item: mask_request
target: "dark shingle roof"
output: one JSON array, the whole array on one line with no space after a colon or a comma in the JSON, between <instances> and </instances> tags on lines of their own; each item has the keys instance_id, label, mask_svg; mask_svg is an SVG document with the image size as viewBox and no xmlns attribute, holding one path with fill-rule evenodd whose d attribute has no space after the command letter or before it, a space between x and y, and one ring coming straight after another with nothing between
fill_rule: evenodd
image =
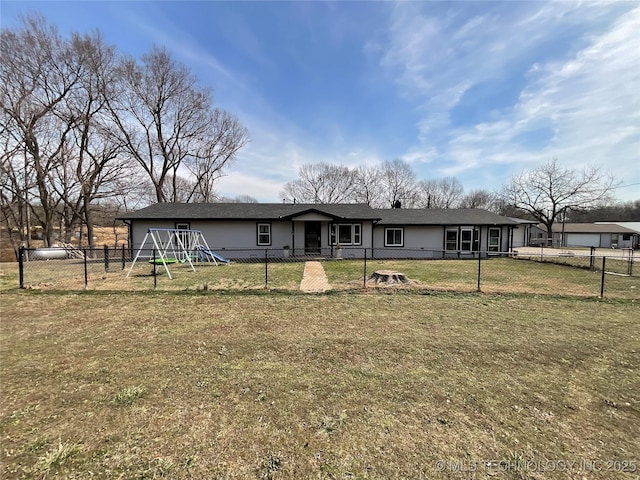
<instances>
[{"instance_id":1,"label":"dark shingle roof","mask_svg":"<svg viewBox=\"0 0 640 480\"><path fill-rule=\"evenodd\" d=\"M515 221L485 210L473 209L373 209L365 204L313 204L219 203L158 203L142 209L122 215L121 219L132 220L264 220L287 219L310 212L328 215L336 220L373 220L385 225L518 225Z\"/></svg>"},{"instance_id":2,"label":"dark shingle roof","mask_svg":"<svg viewBox=\"0 0 640 480\"><path fill-rule=\"evenodd\" d=\"M323 213L337 219L375 220L380 217L367 204L286 204L278 203L272 204L260 203L158 203L147 207L121 216L122 219L153 219L160 220L169 219L254 220L270 220L282 218L288 218L308 212L314 212Z\"/></svg>"},{"instance_id":3,"label":"dark shingle roof","mask_svg":"<svg viewBox=\"0 0 640 480\"><path fill-rule=\"evenodd\" d=\"M515 221L488 211L479 209L390 209L386 210L376 210L381 218L379 224L396 225L518 225Z\"/></svg>"}]
</instances>

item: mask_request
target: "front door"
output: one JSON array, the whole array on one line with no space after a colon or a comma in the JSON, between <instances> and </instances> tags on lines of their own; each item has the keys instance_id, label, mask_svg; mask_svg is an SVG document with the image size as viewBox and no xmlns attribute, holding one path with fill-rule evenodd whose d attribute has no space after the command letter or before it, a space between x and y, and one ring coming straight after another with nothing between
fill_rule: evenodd
<instances>
[{"instance_id":1,"label":"front door","mask_svg":"<svg viewBox=\"0 0 640 480\"><path fill-rule=\"evenodd\" d=\"M319 254L321 247L321 222L305 222L305 254Z\"/></svg>"}]
</instances>

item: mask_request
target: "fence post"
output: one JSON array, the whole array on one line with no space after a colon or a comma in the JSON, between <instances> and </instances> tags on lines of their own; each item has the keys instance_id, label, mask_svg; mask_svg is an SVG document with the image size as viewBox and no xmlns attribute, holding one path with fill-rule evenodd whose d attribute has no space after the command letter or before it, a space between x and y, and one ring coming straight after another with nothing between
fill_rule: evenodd
<instances>
[{"instance_id":1,"label":"fence post","mask_svg":"<svg viewBox=\"0 0 640 480\"><path fill-rule=\"evenodd\" d=\"M633 266L634 254L633 249L629 249L629 250L628 271L629 272L627 272L629 276L632 276L633 272Z\"/></svg>"},{"instance_id":2,"label":"fence post","mask_svg":"<svg viewBox=\"0 0 640 480\"><path fill-rule=\"evenodd\" d=\"M18 256L19 270L19 288L22 289L24 288L24 267L25 247L20 245L19 250Z\"/></svg>"},{"instance_id":3,"label":"fence post","mask_svg":"<svg viewBox=\"0 0 640 480\"><path fill-rule=\"evenodd\" d=\"M122 244L121 263L122 269L123 271L126 267L125 250L125 246L126 245Z\"/></svg>"},{"instance_id":4,"label":"fence post","mask_svg":"<svg viewBox=\"0 0 640 480\"><path fill-rule=\"evenodd\" d=\"M105 243L104 248L104 261L105 273L108 273L109 271L109 250L107 245Z\"/></svg>"},{"instance_id":5,"label":"fence post","mask_svg":"<svg viewBox=\"0 0 640 480\"><path fill-rule=\"evenodd\" d=\"M478 261L477 280L477 292L481 292L481 263L482 255L480 251L478 253Z\"/></svg>"},{"instance_id":6,"label":"fence post","mask_svg":"<svg viewBox=\"0 0 640 480\"><path fill-rule=\"evenodd\" d=\"M265 249L265 288L269 287L268 286L268 249Z\"/></svg>"},{"instance_id":7,"label":"fence post","mask_svg":"<svg viewBox=\"0 0 640 480\"><path fill-rule=\"evenodd\" d=\"M592 246L590 248L590 269L591 271L595 270L595 252L596 248Z\"/></svg>"},{"instance_id":8,"label":"fence post","mask_svg":"<svg viewBox=\"0 0 640 480\"><path fill-rule=\"evenodd\" d=\"M363 287L366 288L367 286L367 250L368 249L364 248L364 255L363 278Z\"/></svg>"},{"instance_id":9,"label":"fence post","mask_svg":"<svg viewBox=\"0 0 640 480\"><path fill-rule=\"evenodd\" d=\"M603 256L602 261L601 283L600 296L600 298L604 298L605 280L605 274L606 256Z\"/></svg>"},{"instance_id":10,"label":"fence post","mask_svg":"<svg viewBox=\"0 0 640 480\"><path fill-rule=\"evenodd\" d=\"M154 247L153 252L153 269L154 287L154 291L157 287L157 269L156 254L156 250Z\"/></svg>"},{"instance_id":11,"label":"fence post","mask_svg":"<svg viewBox=\"0 0 640 480\"><path fill-rule=\"evenodd\" d=\"M87 255L87 249L85 248L83 249L84 255L84 286L85 290L88 289L88 274Z\"/></svg>"}]
</instances>

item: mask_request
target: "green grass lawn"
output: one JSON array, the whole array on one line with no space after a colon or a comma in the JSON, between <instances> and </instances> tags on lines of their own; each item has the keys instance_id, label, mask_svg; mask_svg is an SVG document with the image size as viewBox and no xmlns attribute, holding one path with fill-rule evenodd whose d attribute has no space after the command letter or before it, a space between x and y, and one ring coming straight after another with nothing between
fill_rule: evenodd
<instances>
[{"instance_id":1,"label":"green grass lawn","mask_svg":"<svg viewBox=\"0 0 640 480\"><path fill-rule=\"evenodd\" d=\"M166 293L1 291L0 356L0 403L1 478L253 478L257 479L532 478L637 478L640 447L640 310L636 301L474 294L334 294L328 295L170 292ZM533 464L562 461L576 461L573 473L534 470ZM599 471L577 472L580 463L598 462ZM478 467L475 476L454 471L456 465ZM480 461L506 462L487 465Z\"/></svg>"}]
</instances>

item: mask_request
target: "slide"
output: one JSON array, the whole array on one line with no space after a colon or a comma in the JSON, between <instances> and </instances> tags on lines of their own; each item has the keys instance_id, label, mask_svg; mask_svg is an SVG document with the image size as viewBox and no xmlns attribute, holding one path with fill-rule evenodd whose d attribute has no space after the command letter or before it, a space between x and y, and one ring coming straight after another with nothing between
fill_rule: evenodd
<instances>
[{"instance_id":1,"label":"slide","mask_svg":"<svg viewBox=\"0 0 640 480\"><path fill-rule=\"evenodd\" d=\"M209 256L217 261L222 263L229 264L230 262L231 261L219 255L203 246L199 246L202 253Z\"/></svg>"}]
</instances>

